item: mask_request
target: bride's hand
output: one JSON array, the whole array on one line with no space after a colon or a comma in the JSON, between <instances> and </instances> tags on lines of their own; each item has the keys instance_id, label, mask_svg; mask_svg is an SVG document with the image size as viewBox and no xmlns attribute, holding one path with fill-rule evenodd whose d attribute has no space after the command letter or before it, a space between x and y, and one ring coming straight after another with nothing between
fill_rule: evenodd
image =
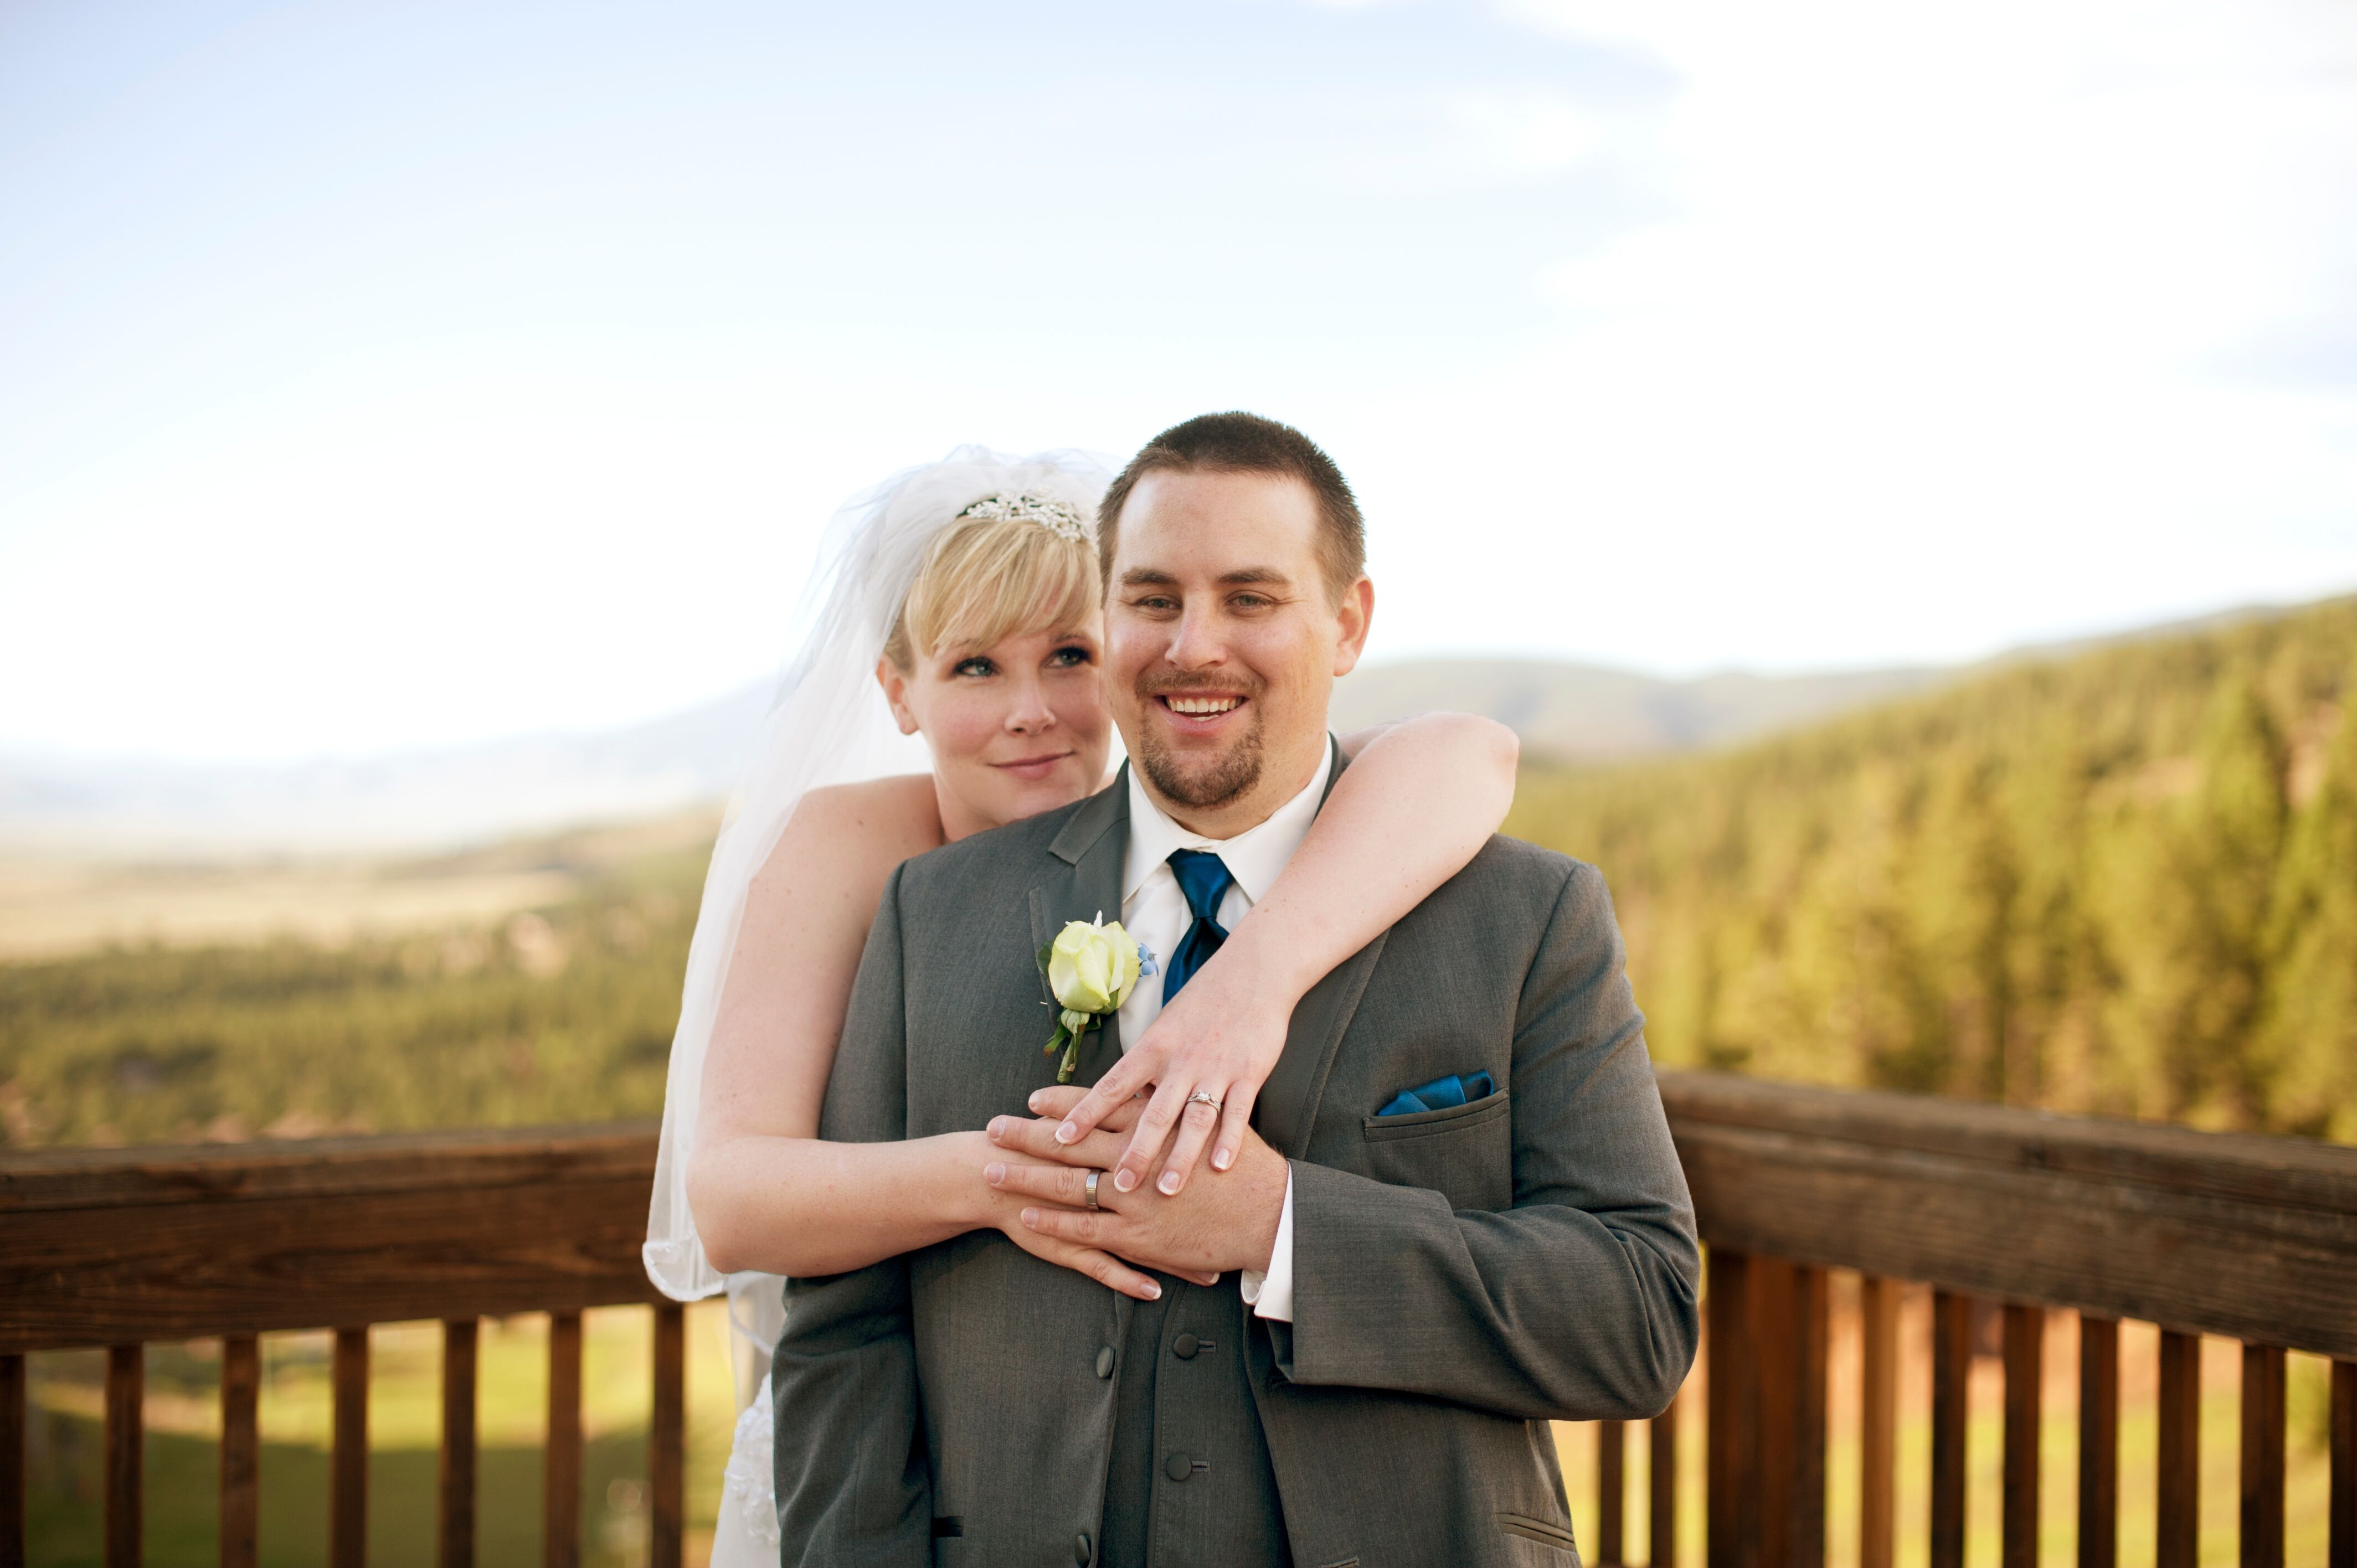
<instances>
[{"instance_id":1,"label":"bride's hand","mask_svg":"<svg viewBox=\"0 0 2357 1568\"><path fill-rule=\"evenodd\" d=\"M994 1192L994 1224L1020 1248L1045 1262L1084 1274L1107 1287L1144 1301L1157 1299L1160 1291L1150 1277L1103 1250L1041 1234L1020 1222L1024 1198ZM1110 1160L1114 1134L1106 1133L1102 1143L1082 1144L1066 1151L1065 1164L1082 1164L1090 1154ZM994 1146L989 1157L996 1162L1017 1165L1048 1165L1056 1163ZM1139 1108L1134 1105L1119 1108L1117 1118L1125 1131ZM1206 1285L1217 1283L1217 1275L1187 1275Z\"/></svg>"},{"instance_id":2,"label":"bride's hand","mask_svg":"<svg viewBox=\"0 0 2357 1568\"><path fill-rule=\"evenodd\" d=\"M1214 1170L1229 1169L1242 1147L1256 1094L1283 1050L1295 996L1258 972L1257 950L1232 940L1200 970L1114 1067L1067 1112L1057 1139L1071 1144L1114 1124L1110 1114L1150 1086L1153 1094L1113 1173L1116 1191L1135 1190L1169 1142L1157 1183L1166 1195L1179 1192L1217 1127L1211 1162ZM1219 1102L1220 1110L1189 1096L1204 1091Z\"/></svg>"}]
</instances>

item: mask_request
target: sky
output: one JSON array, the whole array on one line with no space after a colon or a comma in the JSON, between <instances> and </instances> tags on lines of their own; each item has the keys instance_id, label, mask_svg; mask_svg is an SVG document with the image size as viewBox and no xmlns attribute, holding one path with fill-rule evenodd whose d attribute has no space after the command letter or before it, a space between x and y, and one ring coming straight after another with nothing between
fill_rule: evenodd
<instances>
[{"instance_id":1,"label":"sky","mask_svg":"<svg viewBox=\"0 0 2357 1568\"><path fill-rule=\"evenodd\" d=\"M1158 428L1209 408L1246 407L1296 423L1334 453L1366 504L1378 605L1371 657L1526 653L1682 674L1954 661L2023 644L2357 587L2357 11L2337 0L1999 0L1967 5L1738 0L1192 0L1187 5L307 5L0 1L0 753L254 762L436 746L662 714L774 671L819 529L843 497L961 443L1127 454Z\"/></svg>"}]
</instances>

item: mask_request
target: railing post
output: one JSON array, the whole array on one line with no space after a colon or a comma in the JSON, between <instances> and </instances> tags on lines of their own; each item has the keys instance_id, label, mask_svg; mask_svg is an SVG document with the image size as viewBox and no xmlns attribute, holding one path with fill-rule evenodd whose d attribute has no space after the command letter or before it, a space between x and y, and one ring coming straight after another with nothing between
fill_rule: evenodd
<instances>
[{"instance_id":1,"label":"railing post","mask_svg":"<svg viewBox=\"0 0 2357 1568\"><path fill-rule=\"evenodd\" d=\"M25 1358L20 1354L0 1354L0 1568L25 1568L27 1554L26 1474L27 1403Z\"/></svg>"},{"instance_id":2,"label":"railing post","mask_svg":"<svg viewBox=\"0 0 2357 1568\"><path fill-rule=\"evenodd\" d=\"M2199 1335L2162 1330L2159 1348L2158 1449L2156 1482L2157 1503L2156 1568L2196 1568L2198 1554L2199 1498L2199 1455L2201 1341Z\"/></svg>"},{"instance_id":3,"label":"railing post","mask_svg":"<svg viewBox=\"0 0 2357 1568\"><path fill-rule=\"evenodd\" d=\"M329 1568L365 1568L366 1537L370 1341L367 1326L336 1330L332 1362L333 1430L330 1461Z\"/></svg>"},{"instance_id":4,"label":"railing post","mask_svg":"<svg viewBox=\"0 0 2357 1568\"><path fill-rule=\"evenodd\" d=\"M1648 1526L1648 1559L1651 1568L1674 1568L1676 1562L1678 1482L1678 1409L1684 1397L1683 1391L1649 1423Z\"/></svg>"},{"instance_id":5,"label":"railing post","mask_svg":"<svg viewBox=\"0 0 2357 1568\"><path fill-rule=\"evenodd\" d=\"M1934 1292L1932 1314L1932 1390L1930 1526L1930 1562L1932 1568L1963 1568L1965 1536L1966 1444L1973 1302L1968 1296L1947 1291Z\"/></svg>"},{"instance_id":6,"label":"railing post","mask_svg":"<svg viewBox=\"0 0 2357 1568\"><path fill-rule=\"evenodd\" d=\"M2286 1552L2285 1527L2286 1355L2281 1348L2245 1344L2243 1352L2240 1422L2239 1545L2241 1568L2284 1568Z\"/></svg>"},{"instance_id":7,"label":"railing post","mask_svg":"<svg viewBox=\"0 0 2357 1568\"><path fill-rule=\"evenodd\" d=\"M663 1302L654 1307L653 1397L650 1436L651 1568L681 1568L684 1523L684 1309L678 1302Z\"/></svg>"},{"instance_id":8,"label":"railing post","mask_svg":"<svg viewBox=\"0 0 2357 1568\"><path fill-rule=\"evenodd\" d=\"M544 1568L578 1568L582 1458L581 1395L583 1361L581 1316L577 1311L550 1314L548 1407L544 1462Z\"/></svg>"},{"instance_id":9,"label":"railing post","mask_svg":"<svg viewBox=\"0 0 2357 1568\"><path fill-rule=\"evenodd\" d=\"M1862 1348L1860 1548L1861 1568L1894 1568L1896 1529L1896 1468L1899 1282L1870 1274L1860 1279L1860 1308Z\"/></svg>"},{"instance_id":10,"label":"railing post","mask_svg":"<svg viewBox=\"0 0 2357 1568\"><path fill-rule=\"evenodd\" d=\"M438 1477L438 1568L472 1568L474 1559L477 1472L477 1372L479 1325L475 1318L446 1320L442 1382L442 1428Z\"/></svg>"},{"instance_id":11,"label":"railing post","mask_svg":"<svg viewBox=\"0 0 2357 1568\"><path fill-rule=\"evenodd\" d=\"M1597 1422L1598 1527L1594 1556L1600 1568L1620 1568L1625 1563L1626 1450L1627 1446L1626 1423L1614 1419Z\"/></svg>"},{"instance_id":12,"label":"railing post","mask_svg":"<svg viewBox=\"0 0 2357 1568\"><path fill-rule=\"evenodd\" d=\"M2119 1412L2118 1320L2080 1313L2080 1353L2077 1553L2078 1568L2115 1568L2117 1553Z\"/></svg>"},{"instance_id":13,"label":"railing post","mask_svg":"<svg viewBox=\"0 0 2357 1568\"><path fill-rule=\"evenodd\" d=\"M1755 1355L1751 1342L1750 1260L1743 1254L1713 1246L1708 1251L1706 1309L1707 1359L1706 1452L1706 1568L1753 1568L1758 1534L1756 1465L1760 1448Z\"/></svg>"},{"instance_id":14,"label":"railing post","mask_svg":"<svg viewBox=\"0 0 2357 1568\"><path fill-rule=\"evenodd\" d=\"M258 1339L252 1336L231 1336L222 1340L221 1381L221 1431L220 1466L219 1555L221 1568L254 1568L258 1559L259 1473L258 1403L261 1379Z\"/></svg>"},{"instance_id":15,"label":"railing post","mask_svg":"<svg viewBox=\"0 0 2357 1568\"><path fill-rule=\"evenodd\" d=\"M2329 1568L2357 1568L2357 1362L2336 1360L2332 1363L2330 1426L2330 1473L2329 1511L2330 1515L2328 1557Z\"/></svg>"},{"instance_id":16,"label":"railing post","mask_svg":"<svg viewBox=\"0 0 2357 1568\"><path fill-rule=\"evenodd\" d=\"M2004 1309L2004 1377L2003 1480L2001 1551L2003 1568L2038 1568L2040 1517L2040 1500L2044 1319L2042 1308L2008 1303Z\"/></svg>"},{"instance_id":17,"label":"railing post","mask_svg":"<svg viewBox=\"0 0 2357 1568\"><path fill-rule=\"evenodd\" d=\"M144 1346L135 1344L109 1346L105 1391L104 1454L104 1559L107 1568L141 1568L143 1553Z\"/></svg>"}]
</instances>

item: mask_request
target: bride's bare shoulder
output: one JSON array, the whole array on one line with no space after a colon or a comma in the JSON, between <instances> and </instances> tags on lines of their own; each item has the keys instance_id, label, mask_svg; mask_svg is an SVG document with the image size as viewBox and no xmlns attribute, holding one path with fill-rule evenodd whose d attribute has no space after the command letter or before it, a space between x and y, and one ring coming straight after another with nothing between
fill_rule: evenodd
<instances>
[{"instance_id":1,"label":"bride's bare shoulder","mask_svg":"<svg viewBox=\"0 0 2357 1568\"><path fill-rule=\"evenodd\" d=\"M849 850L860 860L877 859L888 865L938 846L943 841L938 804L931 775L912 773L811 789L798 804L783 836L803 844L825 844L840 852Z\"/></svg>"}]
</instances>

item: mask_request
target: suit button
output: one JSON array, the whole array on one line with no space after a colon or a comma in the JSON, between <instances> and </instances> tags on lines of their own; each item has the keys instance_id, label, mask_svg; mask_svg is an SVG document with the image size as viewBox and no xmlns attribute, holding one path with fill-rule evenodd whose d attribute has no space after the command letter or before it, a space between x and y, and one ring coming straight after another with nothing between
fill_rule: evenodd
<instances>
[{"instance_id":1,"label":"suit button","mask_svg":"<svg viewBox=\"0 0 2357 1568\"><path fill-rule=\"evenodd\" d=\"M1192 1471L1192 1462L1185 1453L1172 1453L1166 1461L1165 1473L1172 1482L1183 1482L1189 1478Z\"/></svg>"},{"instance_id":2,"label":"suit button","mask_svg":"<svg viewBox=\"0 0 2357 1568\"><path fill-rule=\"evenodd\" d=\"M1100 1348L1094 1362L1095 1374L1101 1379L1110 1379L1115 1364L1115 1352L1110 1346Z\"/></svg>"},{"instance_id":3,"label":"suit button","mask_svg":"<svg viewBox=\"0 0 2357 1568\"><path fill-rule=\"evenodd\" d=\"M1086 1568L1092 1559L1092 1544L1091 1538L1087 1532L1081 1532L1076 1537L1074 1548L1074 1560L1079 1568Z\"/></svg>"},{"instance_id":4,"label":"suit button","mask_svg":"<svg viewBox=\"0 0 2357 1568\"><path fill-rule=\"evenodd\" d=\"M1183 1359L1191 1359L1197 1355L1200 1348L1200 1341L1191 1334L1181 1334L1173 1341L1172 1348L1175 1355Z\"/></svg>"}]
</instances>

